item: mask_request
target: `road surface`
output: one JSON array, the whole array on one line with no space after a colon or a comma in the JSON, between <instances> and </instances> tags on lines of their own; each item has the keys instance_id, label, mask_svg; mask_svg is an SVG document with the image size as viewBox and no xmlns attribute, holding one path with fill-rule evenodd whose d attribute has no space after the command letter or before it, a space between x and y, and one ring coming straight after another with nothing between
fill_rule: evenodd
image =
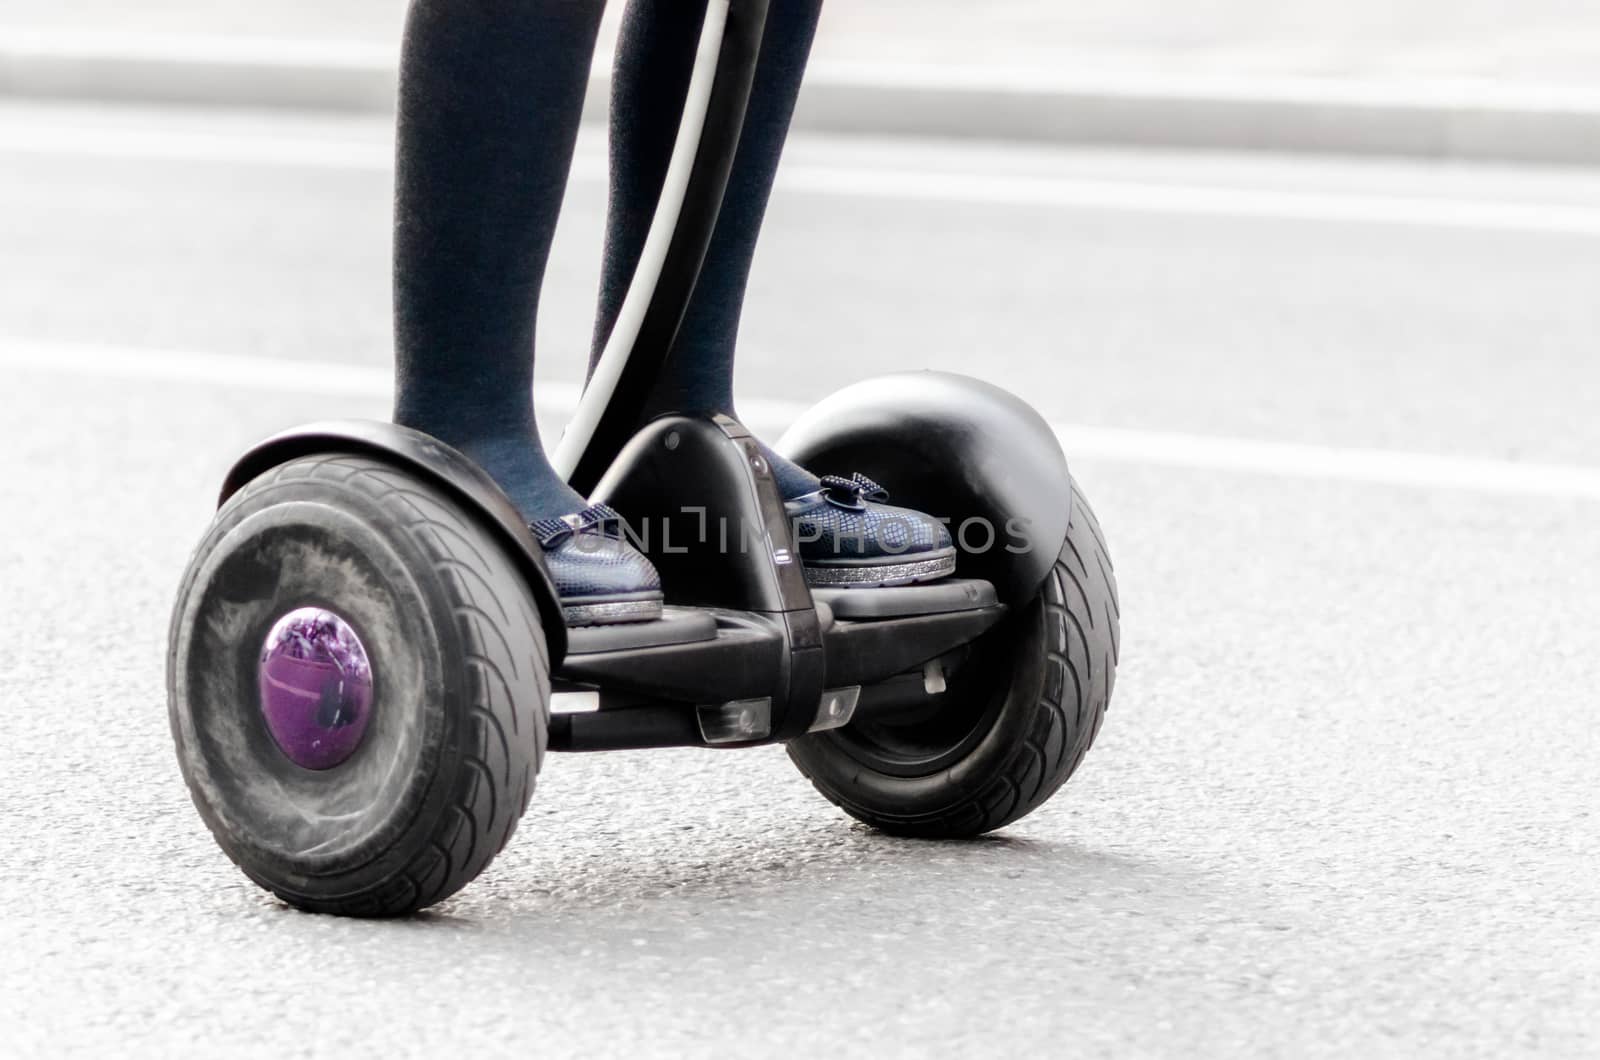
<instances>
[{"instance_id":1,"label":"road surface","mask_svg":"<svg viewBox=\"0 0 1600 1060\"><path fill-rule=\"evenodd\" d=\"M293 913L249 885L216 850L186 798L167 735L162 670L168 606L227 461L250 440L301 420L386 412L388 132L375 120L0 108L0 588L0 1029L4 1052L25 1055L636 1055L641 1052L903 1055L1591 1056L1600 1045L1600 799L1596 799L1600 477L1600 176L1571 173L810 140L793 143L752 284L737 385L751 422L774 436L800 404L871 373L926 366L970 372L1023 393L1057 425L1108 534L1123 589L1124 665L1106 728L1079 775L1043 810L991 839L943 845L886 839L851 824L810 789L778 750L553 757L512 846L477 883L430 915L399 923L343 922ZM581 378L604 197L601 144L584 139L541 318L541 410L556 429Z\"/></svg>"}]
</instances>

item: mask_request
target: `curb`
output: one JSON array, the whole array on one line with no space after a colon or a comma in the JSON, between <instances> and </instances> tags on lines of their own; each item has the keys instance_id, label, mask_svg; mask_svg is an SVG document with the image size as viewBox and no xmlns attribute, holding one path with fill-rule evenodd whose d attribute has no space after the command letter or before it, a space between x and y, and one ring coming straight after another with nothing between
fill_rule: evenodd
<instances>
[{"instance_id":1,"label":"curb","mask_svg":"<svg viewBox=\"0 0 1600 1060\"><path fill-rule=\"evenodd\" d=\"M1349 154L1385 157L1600 165L1600 91L1468 81L1392 82L1299 78L1100 77L1073 79L1001 69L865 66L815 63L794 119L797 128L818 132L1189 149ZM391 111L395 102L395 49L376 45L206 37L156 38L10 34L0 45L0 98L375 112ZM602 120L610 77L598 70L591 82L585 119Z\"/></svg>"}]
</instances>

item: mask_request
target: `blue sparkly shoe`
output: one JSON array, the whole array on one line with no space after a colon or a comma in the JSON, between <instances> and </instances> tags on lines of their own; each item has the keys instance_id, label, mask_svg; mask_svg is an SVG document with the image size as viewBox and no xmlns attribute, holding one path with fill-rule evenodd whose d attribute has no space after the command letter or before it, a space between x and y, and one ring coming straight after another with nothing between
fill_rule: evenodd
<instances>
[{"instance_id":1,"label":"blue sparkly shoe","mask_svg":"<svg viewBox=\"0 0 1600 1060\"><path fill-rule=\"evenodd\" d=\"M626 541L621 514L603 503L574 514L536 521L529 526L543 549L545 562L560 597L564 617L569 627L655 620L662 616L663 598L659 574L649 560Z\"/></svg>"},{"instance_id":2,"label":"blue sparkly shoe","mask_svg":"<svg viewBox=\"0 0 1600 1060\"><path fill-rule=\"evenodd\" d=\"M921 512L887 505L888 492L859 472L848 479L835 476L821 477L821 489L786 502L808 585L818 587L882 587L907 585L934 580L954 573L957 555L949 531L937 520Z\"/></svg>"}]
</instances>

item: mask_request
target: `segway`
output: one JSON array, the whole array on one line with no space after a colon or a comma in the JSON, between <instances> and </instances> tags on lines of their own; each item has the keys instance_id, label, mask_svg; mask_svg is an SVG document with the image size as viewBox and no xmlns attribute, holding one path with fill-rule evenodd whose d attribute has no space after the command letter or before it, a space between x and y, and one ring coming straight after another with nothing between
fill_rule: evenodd
<instances>
[{"instance_id":1,"label":"segway","mask_svg":"<svg viewBox=\"0 0 1600 1060\"><path fill-rule=\"evenodd\" d=\"M853 384L807 412L778 443L779 451L818 473L862 473L893 488L896 503L948 519L960 551L953 577L899 588L808 588L792 527L766 461L745 427L729 416L643 416L644 401L671 348L715 224L751 85L767 7L765 0L711 0L676 148L634 285L555 459L577 490L618 510L660 574L667 603L660 620L569 628L531 529L496 484L464 455L426 435L379 421L321 423L279 434L248 451L225 478L218 515L192 557L174 605L168 660L169 713L180 765L199 812L225 853L255 882L302 910L386 917L422 910L463 888L504 847L525 809L546 752L785 744L796 766L842 811L887 833L928 838L970 837L1005 826L1040 806L1075 770L1098 732L1115 680L1119 617L1114 577L1101 533L1046 422L1017 397L977 380L927 371ZM552 692L589 691L595 709L551 714Z\"/></svg>"}]
</instances>

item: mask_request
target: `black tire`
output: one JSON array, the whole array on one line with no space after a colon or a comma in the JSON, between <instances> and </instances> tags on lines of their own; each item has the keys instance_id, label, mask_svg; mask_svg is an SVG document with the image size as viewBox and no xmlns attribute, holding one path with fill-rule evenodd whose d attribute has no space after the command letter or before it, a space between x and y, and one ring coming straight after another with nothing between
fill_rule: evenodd
<instances>
[{"instance_id":1,"label":"black tire","mask_svg":"<svg viewBox=\"0 0 1600 1060\"><path fill-rule=\"evenodd\" d=\"M250 483L226 503L190 562L175 604L168 660L169 716L183 774L200 814L223 850L251 879L297 908L349 916L397 916L421 910L456 892L479 874L506 844L528 803L546 746L550 692L547 648L533 598L501 544L439 490L380 460L346 454L293 460ZM355 753L334 768L310 770L292 762L267 729L256 679L265 638L279 617L302 607L327 608L348 621L370 657L373 688L369 724Z\"/></svg>"},{"instance_id":2,"label":"black tire","mask_svg":"<svg viewBox=\"0 0 1600 1060\"><path fill-rule=\"evenodd\" d=\"M981 835L1016 821L1043 804L1076 771L1099 730L1113 690L1119 645L1119 614L1115 577L1097 519L1074 481L1072 513L1066 541L1038 596L977 642L948 679L948 689L935 709L891 724L859 722L842 729L805 736L787 745L792 760L824 796L855 818L889 833L922 838L957 838Z\"/></svg>"}]
</instances>

